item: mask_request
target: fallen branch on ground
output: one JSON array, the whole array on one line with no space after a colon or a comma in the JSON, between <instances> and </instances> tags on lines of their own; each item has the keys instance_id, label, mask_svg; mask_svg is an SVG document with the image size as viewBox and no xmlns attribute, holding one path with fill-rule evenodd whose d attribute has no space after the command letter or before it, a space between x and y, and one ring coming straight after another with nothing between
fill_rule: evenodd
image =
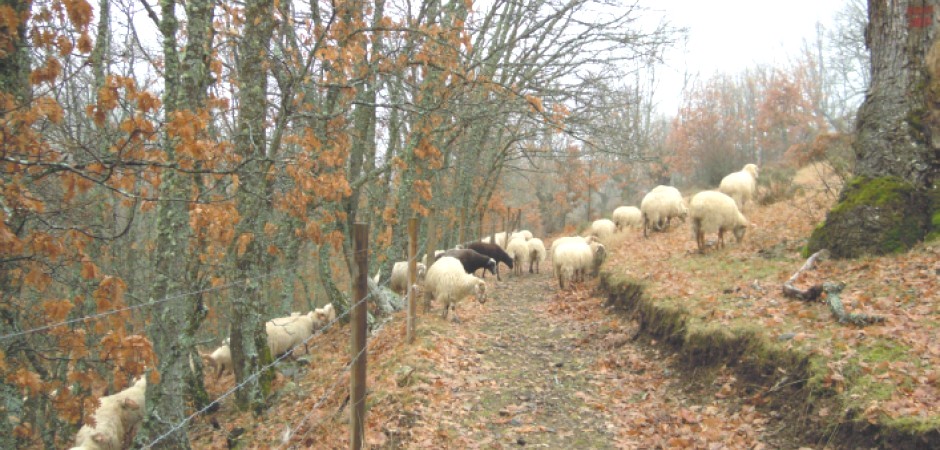
<instances>
[{"instance_id":1,"label":"fallen branch on ground","mask_svg":"<svg viewBox=\"0 0 940 450\"><path fill-rule=\"evenodd\" d=\"M800 269L783 284L783 292L786 297L794 298L809 302L818 300L823 293L833 315L837 318L839 323L852 323L859 326L863 326L875 323L882 323L885 319L880 316L873 316L865 314L851 313L846 313L840 295L845 286L842 282L825 282L820 285L816 285L804 290L797 288L794 284L800 274L811 269L818 259L828 257L828 250L823 249L810 256Z\"/></svg>"}]
</instances>

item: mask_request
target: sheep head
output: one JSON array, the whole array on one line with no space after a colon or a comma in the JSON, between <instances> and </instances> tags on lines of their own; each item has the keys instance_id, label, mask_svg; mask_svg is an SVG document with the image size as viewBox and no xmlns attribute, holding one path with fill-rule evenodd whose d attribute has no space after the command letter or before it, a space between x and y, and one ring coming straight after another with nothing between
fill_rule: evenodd
<instances>
[{"instance_id":1,"label":"sheep head","mask_svg":"<svg viewBox=\"0 0 940 450\"><path fill-rule=\"evenodd\" d=\"M743 171L745 171L751 174L755 180L758 178L759 171L758 167L754 164L748 164L744 166Z\"/></svg>"},{"instance_id":2,"label":"sheep head","mask_svg":"<svg viewBox=\"0 0 940 450\"><path fill-rule=\"evenodd\" d=\"M481 279L475 279L474 293L479 303L484 304L486 301L486 283Z\"/></svg>"},{"instance_id":3,"label":"sheep head","mask_svg":"<svg viewBox=\"0 0 940 450\"><path fill-rule=\"evenodd\" d=\"M417 272L416 276L417 280L423 282L425 278L427 271L425 264L421 263L417 263Z\"/></svg>"},{"instance_id":4,"label":"sheep head","mask_svg":"<svg viewBox=\"0 0 940 450\"><path fill-rule=\"evenodd\" d=\"M746 232L747 226L748 225L737 225L739 226L735 226L733 230L733 234L736 240L736 242L740 243L742 242Z\"/></svg>"},{"instance_id":5,"label":"sheep head","mask_svg":"<svg viewBox=\"0 0 940 450\"><path fill-rule=\"evenodd\" d=\"M491 258L490 257L485 266L485 268L489 270L491 274L495 274L496 273L497 263L495 259Z\"/></svg>"}]
</instances>

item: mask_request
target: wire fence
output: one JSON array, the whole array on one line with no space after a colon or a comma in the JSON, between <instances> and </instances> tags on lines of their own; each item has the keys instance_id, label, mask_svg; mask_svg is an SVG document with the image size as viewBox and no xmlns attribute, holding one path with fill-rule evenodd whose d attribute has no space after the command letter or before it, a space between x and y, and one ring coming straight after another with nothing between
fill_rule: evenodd
<instances>
[{"instance_id":1,"label":"wire fence","mask_svg":"<svg viewBox=\"0 0 940 450\"><path fill-rule=\"evenodd\" d=\"M165 303L177 301L196 295L225 290L241 284L264 279L277 275L293 272L294 268L289 267L276 270L263 274L244 278L215 286L169 295L163 298L134 305L126 306L23 330L16 331L0 336L0 342L27 335L44 332L60 327L98 320L120 313L151 307ZM192 413L155 438L142 448L150 448L185 428L194 419L214 408L227 398L255 381L264 373L294 353L297 348L307 345L311 340L351 314L354 308L368 301L372 297L369 292L327 323L323 324L299 343L246 377L241 381L198 410ZM338 374L337 378L324 392L305 415L294 425L290 427L281 448L289 444L292 439L305 424L314 412L321 408L340 386L345 375L362 356L369 354L365 345L360 352L352 357ZM339 413L338 411L332 415L328 415L315 422L309 424L305 436L324 419ZM390 275L383 283L376 285L380 290L388 287L392 280ZM425 249L422 245L414 258L419 263Z\"/></svg>"},{"instance_id":2,"label":"wire fence","mask_svg":"<svg viewBox=\"0 0 940 450\"><path fill-rule=\"evenodd\" d=\"M371 292L349 306L346 311L315 331L301 342L292 347L282 355L253 373L202 408L194 412L142 448L151 448L156 444L182 429L195 418L205 413L239 390L256 380L260 375L284 359L293 354L294 350L302 346L306 346L313 338L319 335L346 316L350 315L354 308L367 301L371 296ZM291 428L283 445L287 445L291 439L304 424L311 415L325 403L339 386L343 379L343 375L350 370L354 363L367 352L367 345L347 363L335 381L297 424ZM384 282L376 287L381 288L387 288L391 281L391 276ZM315 422L308 428L308 432L316 426ZM420 253L416 253L416 259Z\"/></svg>"},{"instance_id":3,"label":"wire fence","mask_svg":"<svg viewBox=\"0 0 940 450\"><path fill-rule=\"evenodd\" d=\"M289 356L293 354L294 350L309 343L310 340L317 336L347 315L357 306L367 301L372 295L367 295L348 308L345 312L317 330L307 337L301 342L295 345L270 363L260 367L258 371L254 372L245 378L242 382L235 385L217 398L199 410L191 414L152 441L142 448L151 448L174 433L181 430L188 423L196 417L208 411L223 400L254 381L264 373ZM349 366L362 355L362 351L357 356L350 361Z\"/></svg>"}]
</instances>

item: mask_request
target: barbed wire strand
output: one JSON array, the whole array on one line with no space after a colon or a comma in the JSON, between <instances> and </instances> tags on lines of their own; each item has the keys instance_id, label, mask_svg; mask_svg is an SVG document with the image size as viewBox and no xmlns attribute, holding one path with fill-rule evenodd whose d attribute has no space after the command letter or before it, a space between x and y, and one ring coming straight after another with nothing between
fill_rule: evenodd
<instances>
[{"instance_id":1,"label":"barbed wire strand","mask_svg":"<svg viewBox=\"0 0 940 450\"><path fill-rule=\"evenodd\" d=\"M308 411L295 427L291 428L286 441L281 444L278 448L283 448L289 444L293 437L311 415L323 405L331 396L345 378L344 375L351 370L353 363L367 351L368 346L366 346L354 357L348 362L340 373L336 380L324 393L320 398ZM311 423L307 431L303 436L306 436L314 427L320 423L320 419L318 421Z\"/></svg>"},{"instance_id":2,"label":"barbed wire strand","mask_svg":"<svg viewBox=\"0 0 940 450\"><path fill-rule=\"evenodd\" d=\"M350 313L355 307L369 299L371 295L367 295L349 308L345 313L338 315L335 319L324 326L317 332L313 333L301 342L292 347L282 355L275 359L270 363L263 366L257 371L251 374L244 380L240 383L234 386L201 409L194 412L175 425L169 430L156 438L143 448L151 448L156 444L182 428L190 421L199 415L203 414L215 405L256 379L263 373L284 359L293 354L294 350L302 345L306 345L315 336Z\"/></svg>"},{"instance_id":3,"label":"barbed wire strand","mask_svg":"<svg viewBox=\"0 0 940 450\"><path fill-rule=\"evenodd\" d=\"M344 379L342 375L351 370L352 362L356 361L362 353L360 350L360 354L355 357L343 370L338 378L332 385L310 409L297 424L297 425L289 430L286 441L277 448L281 449L289 445L294 436L304 424L309 417L324 403L338 386L340 382ZM300 438L307 436L318 425L327 418L333 417L340 413L340 409L337 412L327 415L312 423L307 427L307 431ZM416 258L422 253L416 252Z\"/></svg>"},{"instance_id":4,"label":"barbed wire strand","mask_svg":"<svg viewBox=\"0 0 940 450\"><path fill-rule=\"evenodd\" d=\"M182 299L194 295L220 290L227 289L242 283L246 283L252 280L260 280L284 272L292 271L292 268L284 268L264 274L233 281L222 285L200 289L193 291L174 294L161 299L143 303L136 305L127 306L93 314L86 316L67 320L30 329L15 332L0 336L1 341L24 335L31 334L81 322L101 319L101 318L120 313L157 305L159 304Z\"/></svg>"},{"instance_id":5,"label":"barbed wire strand","mask_svg":"<svg viewBox=\"0 0 940 450\"><path fill-rule=\"evenodd\" d=\"M49 330L55 328L82 322L96 320L112 315L143 308L154 306L159 304L182 299L190 296L200 294L226 289L255 279L260 280L280 273L284 273L293 270L292 268L282 268L268 273L230 282L222 285L200 289L193 291L174 294L161 299L143 303L136 305L127 306L72 319L67 320L30 329L13 332L4 335L0 335L0 341L35 333ZM416 253L416 260L421 253L420 251Z\"/></svg>"}]
</instances>

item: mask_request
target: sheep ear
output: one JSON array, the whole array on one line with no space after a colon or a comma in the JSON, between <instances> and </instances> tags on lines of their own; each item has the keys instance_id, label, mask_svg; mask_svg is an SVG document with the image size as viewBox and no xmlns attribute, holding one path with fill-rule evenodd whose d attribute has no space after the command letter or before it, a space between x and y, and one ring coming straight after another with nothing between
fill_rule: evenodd
<instances>
[{"instance_id":1,"label":"sheep ear","mask_svg":"<svg viewBox=\"0 0 940 450\"><path fill-rule=\"evenodd\" d=\"M125 398L121 403L122 408L127 409L139 409L140 407L137 402L132 399L128 398Z\"/></svg>"},{"instance_id":2,"label":"sheep ear","mask_svg":"<svg viewBox=\"0 0 940 450\"><path fill-rule=\"evenodd\" d=\"M98 432L93 435L92 440L97 443L99 444L103 444L107 442L107 437L102 433Z\"/></svg>"}]
</instances>

